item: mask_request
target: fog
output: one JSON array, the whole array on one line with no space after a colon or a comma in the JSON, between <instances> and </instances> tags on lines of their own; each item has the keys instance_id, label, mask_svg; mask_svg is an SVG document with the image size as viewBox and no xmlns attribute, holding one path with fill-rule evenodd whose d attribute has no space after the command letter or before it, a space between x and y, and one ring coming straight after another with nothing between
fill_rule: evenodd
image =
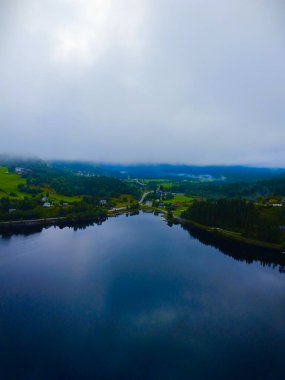
<instances>
[{"instance_id":1,"label":"fog","mask_svg":"<svg viewBox=\"0 0 285 380\"><path fill-rule=\"evenodd\" d=\"M285 94L285 6L282 0L190 0L186 1L154 0L0 0L0 124L1 128L0 153L35 155L44 158L73 159L114 162L161 162L199 164L243 164L263 166L285 166L285 118L284 114Z\"/></svg>"}]
</instances>

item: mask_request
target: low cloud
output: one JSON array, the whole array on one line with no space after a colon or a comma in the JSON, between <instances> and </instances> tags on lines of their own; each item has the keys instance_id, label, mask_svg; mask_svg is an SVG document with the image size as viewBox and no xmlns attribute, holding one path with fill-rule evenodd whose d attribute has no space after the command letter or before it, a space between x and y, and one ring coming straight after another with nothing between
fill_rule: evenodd
<instances>
[{"instance_id":1,"label":"low cloud","mask_svg":"<svg viewBox=\"0 0 285 380\"><path fill-rule=\"evenodd\" d=\"M5 152L37 155L46 158L84 159L97 161L144 162L182 162L196 164L243 164L277 166L285 166L284 128L285 76L283 65L285 59L284 36L284 7L281 1L230 1L223 0L213 1L131 0L11 0L0 2L0 118L2 137L0 141L0 151Z\"/></svg>"}]
</instances>

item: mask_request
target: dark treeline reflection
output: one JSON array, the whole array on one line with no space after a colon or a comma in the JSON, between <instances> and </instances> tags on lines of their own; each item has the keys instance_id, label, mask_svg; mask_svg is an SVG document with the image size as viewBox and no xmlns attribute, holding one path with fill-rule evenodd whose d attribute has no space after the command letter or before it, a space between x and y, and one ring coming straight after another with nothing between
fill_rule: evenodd
<instances>
[{"instance_id":1,"label":"dark treeline reflection","mask_svg":"<svg viewBox=\"0 0 285 380\"><path fill-rule=\"evenodd\" d=\"M52 224L46 225L33 225L11 226L7 226L0 230L0 236L4 239L8 239L15 235L21 235L26 236L34 234L41 233L45 229L51 228L53 227L57 227L61 229L66 228L72 228L74 231L86 229L88 227L96 225L100 225L108 219L99 219L101 220L91 221L63 221Z\"/></svg>"},{"instance_id":2,"label":"dark treeline reflection","mask_svg":"<svg viewBox=\"0 0 285 380\"><path fill-rule=\"evenodd\" d=\"M8 239L15 235L19 235L26 236L34 234L41 233L45 229L51 228L53 227L57 227L61 229L66 228L71 228L75 231L79 230L83 230L88 227L96 225L100 225L108 219L106 218L89 221L69 221L67 220L63 221L59 221L55 223L46 225L28 225L10 226L8 225L4 227L2 226L0 230L0 236L4 239ZM126 217L131 216L138 215L140 211L135 211L126 214ZM114 217L118 217L120 215L114 215Z\"/></svg>"},{"instance_id":3,"label":"dark treeline reflection","mask_svg":"<svg viewBox=\"0 0 285 380\"><path fill-rule=\"evenodd\" d=\"M225 255L230 256L236 260L245 262L249 264L257 261L258 262L265 266L274 267L278 267L281 273L285 273L285 255L270 249L266 248L251 246L237 241L233 241L213 234L188 225L182 225L183 229L187 230L192 237L199 240L203 244L216 248ZM45 229L57 227L61 229L66 228L71 228L75 231L82 230L95 225L100 225L108 219L104 219L88 221L60 221L56 223L48 225L33 225L11 226L2 227L0 231L0 237L3 239L9 239L13 236L18 235L27 236L40 233ZM138 215L140 211L136 211L125 214L126 217ZM174 224L171 222L166 223L171 227ZM119 217L119 215L115 215L112 217Z\"/></svg>"},{"instance_id":4,"label":"dark treeline reflection","mask_svg":"<svg viewBox=\"0 0 285 380\"><path fill-rule=\"evenodd\" d=\"M264 266L274 267L279 267L279 271L282 273L285 273L285 255L280 252L266 248L253 246L221 237L200 229L190 226L183 225L182 227L189 232L191 236L197 239L202 243L206 245L211 246L217 249L224 254L233 258L238 261L242 261L250 264L254 262L260 262Z\"/></svg>"},{"instance_id":5,"label":"dark treeline reflection","mask_svg":"<svg viewBox=\"0 0 285 380\"><path fill-rule=\"evenodd\" d=\"M242 264L217 251L248 262L258 260L268 265L281 265L274 254L235 243L214 239L203 232L190 229L191 235L179 225L169 228L165 220L143 212L134 217L123 215L108 220L100 226L87 227L93 223L70 223L64 231L56 227L28 237L20 236L7 241L0 240L0 380L212 380L283 380L285 371L285 317L285 275L255 263L251 265ZM74 233L72 229L85 229Z\"/></svg>"}]
</instances>

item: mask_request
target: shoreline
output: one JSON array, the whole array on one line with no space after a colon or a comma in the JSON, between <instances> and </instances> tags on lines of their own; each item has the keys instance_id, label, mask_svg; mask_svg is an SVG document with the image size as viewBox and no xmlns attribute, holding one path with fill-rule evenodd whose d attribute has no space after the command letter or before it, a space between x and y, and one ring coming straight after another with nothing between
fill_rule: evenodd
<instances>
[{"instance_id":1,"label":"shoreline","mask_svg":"<svg viewBox=\"0 0 285 380\"><path fill-rule=\"evenodd\" d=\"M94 221L95 222L99 222L105 220L106 218L91 217L87 218L73 217L74 218L64 217L57 217L53 218L45 218L26 220L10 221L0 222L0 234L2 229L11 229L14 227L20 227L47 226L56 224L60 225L62 223L60 222L67 223L71 223L90 222Z\"/></svg>"},{"instance_id":2,"label":"shoreline","mask_svg":"<svg viewBox=\"0 0 285 380\"><path fill-rule=\"evenodd\" d=\"M141 210L156 212L163 214L164 218L170 222L174 222L172 223L177 224L188 226L186 225L191 226L218 236L227 240L237 241L248 245L253 246L270 249L273 250L278 251L282 253L285 251L281 244L267 242L247 237L242 236L239 234L233 231L226 230L219 228L200 224L193 221L184 219L179 216L174 215L172 220L168 220L166 216L167 211L162 209L151 207L147 207L141 208Z\"/></svg>"},{"instance_id":3,"label":"shoreline","mask_svg":"<svg viewBox=\"0 0 285 380\"><path fill-rule=\"evenodd\" d=\"M173 219L180 224L186 226L188 225L210 233L216 235L225 239L240 242L248 245L266 248L277 251L281 252L285 249L282 249L282 245L280 244L267 242L248 237L244 237L237 233L232 231L222 229L217 227L213 227L205 225L200 224L193 221L180 218L181 217L174 216Z\"/></svg>"},{"instance_id":4,"label":"shoreline","mask_svg":"<svg viewBox=\"0 0 285 380\"><path fill-rule=\"evenodd\" d=\"M173 219L168 221L179 225L191 226L218 236L228 240L231 240L243 243L248 245L261 247L275 250L280 252L284 251L281 244L272 243L242 236L235 232L200 224L193 221L184 219L178 216L173 216ZM47 226L56 224L67 223L92 222L99 222L105 220L97 217L81 218L57 217L55 218L44 218L27 220L9 221L4 221L0 222L0 231L9 229L11 231L15 228L20 227ZM114 217L123 214L135 213L137 211L143 211L158 212L162 213L166 220L166 211L157 208L145 207L136 210L123 209L123 208L116 210L109 210L106 217Z\"/></svg>"}]
</instances>

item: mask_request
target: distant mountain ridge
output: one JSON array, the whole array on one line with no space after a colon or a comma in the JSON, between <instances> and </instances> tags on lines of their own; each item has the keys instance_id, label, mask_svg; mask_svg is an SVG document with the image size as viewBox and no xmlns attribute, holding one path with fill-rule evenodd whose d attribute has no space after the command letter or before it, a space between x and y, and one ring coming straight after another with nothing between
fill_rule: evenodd
<instances>
[{"instance_id":1,"label":"distant mountain ridge","mask_svg":"<svg viewBox=\"0 0 285 380\"><path fill-rule=\"evenodd\" d=\"M111 176L123 179L132 178L167 178L181 180L186 179L191 180L202 178L210 180L232 182L253 182L273 179L285 175L285 168L277 168L255 167L236 165L231 166L225 165L214 165L200 166L181 164L127 164L105 163L71 160L49 160L45 161L39 158L29 158L4 155L0 155L0 165L15 168L16 166L39 167L44 167L49 166L53 168L75 172L75 173L90 174L102 176Z\"/></svg>"},{"instance_id":2,"label":"distant mountain ridge","mask_svg":"<svg viewBox=\"0 0 285 380\"><path fill-rule=\"evenodd\" d=\"M201 166L187 165L165 164L115 164L99 163L70 161L51 161L50 164L55 167L86 172L92 172L95 174L112 175L121 178L175 178L179 179L203 176L210 176L216 180L241 181L250 181L264 180L280 176L281 175L285 175L285 168L265 168L241 166Z\"/></svg>"}]
</instances>

